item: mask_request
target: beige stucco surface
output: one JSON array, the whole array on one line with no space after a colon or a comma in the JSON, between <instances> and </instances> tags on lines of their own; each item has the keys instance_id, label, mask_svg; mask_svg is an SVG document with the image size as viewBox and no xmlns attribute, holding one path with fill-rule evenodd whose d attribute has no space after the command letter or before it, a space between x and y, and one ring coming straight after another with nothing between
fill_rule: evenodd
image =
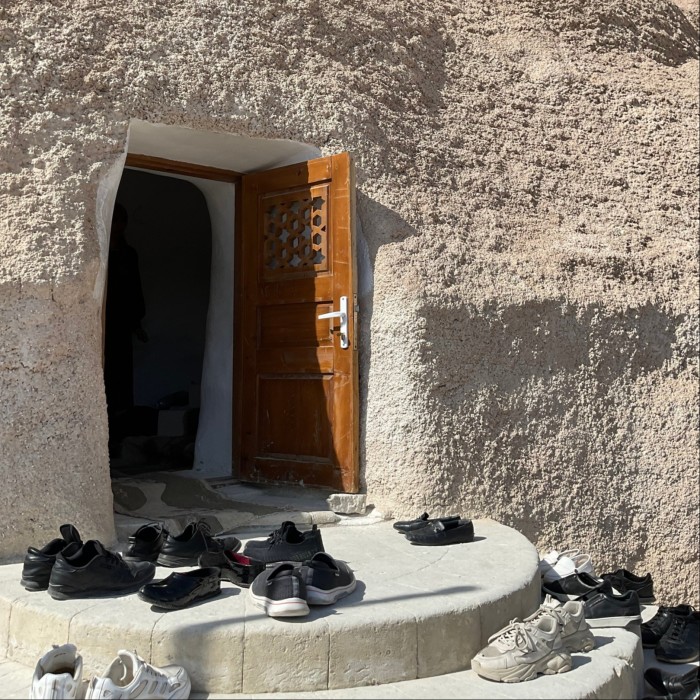
<instances>
[{"instance_id":1,"label":"beige stucco surface","mask_svg":"<svg viewBox=\"0 0 700 700\"><path fill-rule=\"evenodd\" d=\"M359 214L366 250L361 312L362 479L371 503L397 515L459 510L465 515L493 517L519 529L541 548L575 546L591 551L600 571L620 567L653 572L661 600L698 600L698 267L698 3L655 0L405 2L397 0L301 2L192 0L101 2L10 0L0 6L0 545L6 555L53 537L56 525L71 519L91 537L113 537L100 354L101 277L97 190L125 152L129 119L309 143L327 154L349 149L356 160Z\"/></svg>"}]
</instances>

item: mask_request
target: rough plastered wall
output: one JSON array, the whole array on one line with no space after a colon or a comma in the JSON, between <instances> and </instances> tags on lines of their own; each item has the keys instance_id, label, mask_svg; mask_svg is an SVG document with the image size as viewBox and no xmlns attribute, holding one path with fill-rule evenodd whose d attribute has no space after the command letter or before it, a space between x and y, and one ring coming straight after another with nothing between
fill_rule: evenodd
<instances>
[{"instance_id":1,"label":"rough plastered wall","mask_svg":"<svg viewBox=\"0 0 700 700\"><path fill-rule=\"evenodd\" d=\"M468 516L492 516L525 532L539 547L578 547L591 551L600 571L620 566L653 572L661 600L698 600L697 560L698 470L697 360L698 280L698 5L657 0L518 0L415 3L403 0L299 2L194 0L100 2L9 0L0 5L0 450L2 549L7 555L52 536L58 523L72 519L91 536L112 536L106 445L106 416L99 358L101 285L96 200L99 184L123 156L129 118L262 137L282 137L316 145L326 154L349 149L357 161L358 203L371 281L362 297L362 480L374 505L398 515L457 510Z\"/></svg>"}]
</instances>

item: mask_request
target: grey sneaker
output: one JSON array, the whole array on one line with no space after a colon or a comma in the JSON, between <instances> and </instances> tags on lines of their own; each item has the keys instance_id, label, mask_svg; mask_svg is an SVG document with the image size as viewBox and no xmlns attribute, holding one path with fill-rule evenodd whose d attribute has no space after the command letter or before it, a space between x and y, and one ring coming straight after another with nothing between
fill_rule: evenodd
<instances>
[{"instance_id":1,"label":"grey sneaker","mask_svg":"<svg viewBox=\"0 0 700 700\"><path fill-rule=\"evenodd\" d=\"M530 616L524 619L524 623L534 621L540 616L546 614L554 616L559 623L563 646L570 652L589 652L595 647L595 638L585 618L584 605L579 601L568 601L563 604L554 597L547 595L540 608Z\"/></svg>"},{"instance_id":2,"label":"grey sneaker","mask_svg":"<svg viewBox=\"0 0 700 700\"><path fill-rule=\"evenodd\" d=\"M513 620L508 626L489 638L489 644L472 659L471 667L480 676L490 680L505 682L516 682L532 680L539 674L549 675L569 671L571 667L571 657L562 641L559 621L553 614L543 613L528 622Z\"/></svg>"}]
</instances>

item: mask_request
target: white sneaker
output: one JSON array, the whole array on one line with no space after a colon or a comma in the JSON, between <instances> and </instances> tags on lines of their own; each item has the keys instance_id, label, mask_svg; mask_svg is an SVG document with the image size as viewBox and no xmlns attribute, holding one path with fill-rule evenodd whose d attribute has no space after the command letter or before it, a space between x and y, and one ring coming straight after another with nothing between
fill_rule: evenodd
<instances>
[{"instance_id":1,"label":"white sneaker","mask_svg":"<svg viewBox=\"0 0 700 700\"><path fill-rule=\"evenodd\" d=\"M29 697L33 700L50 700L73 699L79 697L82 680L82 657L77 654L77 648L71 644L66 644L59 646L54 644L51 650L44 654L38 662L34 673Z\"/></svg>"},{"instance_id":2,"label":"white sneaker","mask_svg":"<svg viewBox=\"0 0 700 700\"><path fill-rule=\"evenodd\" d=\"M595 647L595 638L585 617L584 606L581 601L569 601L562 603L551 595L546 595L543 603L537 611L523 621L526 622L533 621L543 614L550 614L556 618L560 626L560 631L564 647L570 652L589 652Z\"/></svg>"},{"instance_id":3,"label":"white sneaker","mask_svg":"<svg viewBox=\"0 0 700 700\"><path fill-rule=\"evenodd\" d=\"M548 553L540 559L539 567L541 576L545 582L550 582L577 573L585 572L595 577L595 573L590 556L575 549L560 552L553 550Z\"/></svg>"},{"instance_id":4,"label":"white sneaker","mask_svg":"<svg viewBox=\"0 0 700 700\"><path fill-rule=\"evenodd\" d=\"M86 696L88 700L116 699L125 700L135 699L142 700L179 700L188 698L191 688L191 683L185 668L176 665L157 668L147 663L136 654L125 650L120 650L117 656L107 669L103 677L92 678Z\"/></svg>"},{"instance_id":5,"label":"white sneaker","mask_svg":"<svg viewBox=\"0 0 700 700\"><path fill-rule=\"evenodd\" d=\"M506 682L516 682L534 679L539 673L552 674L565 672L571 670L571 656L563 644L558 619L551 614L543 613L535 619L525 622L514 620L508 626L489 638L489 644L472 659L471 667L479 675L490 680Z\"/></svg>"}]
</instances>

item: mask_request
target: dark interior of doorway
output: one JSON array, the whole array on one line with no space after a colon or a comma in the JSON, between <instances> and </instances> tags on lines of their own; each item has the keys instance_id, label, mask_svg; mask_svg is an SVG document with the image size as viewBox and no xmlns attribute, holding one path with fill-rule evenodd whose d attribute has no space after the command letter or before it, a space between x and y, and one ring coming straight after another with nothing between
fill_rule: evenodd
<instances>
[{"instance_id":1,"label":"dark interior of doorway","mask_svg":"<svg viewBox=\"0 0 700 700\"><path fill-rule=\"evenodd\" d=\"M200 394L210 282L211 254L211 225L205 199L200 190L188 181L126 168L120 182L112 225L105 310L105 384L108 408L110 465L113 476L167 469L190 469L193 464L200 405Z\"/></svg>"}]
</instances>

